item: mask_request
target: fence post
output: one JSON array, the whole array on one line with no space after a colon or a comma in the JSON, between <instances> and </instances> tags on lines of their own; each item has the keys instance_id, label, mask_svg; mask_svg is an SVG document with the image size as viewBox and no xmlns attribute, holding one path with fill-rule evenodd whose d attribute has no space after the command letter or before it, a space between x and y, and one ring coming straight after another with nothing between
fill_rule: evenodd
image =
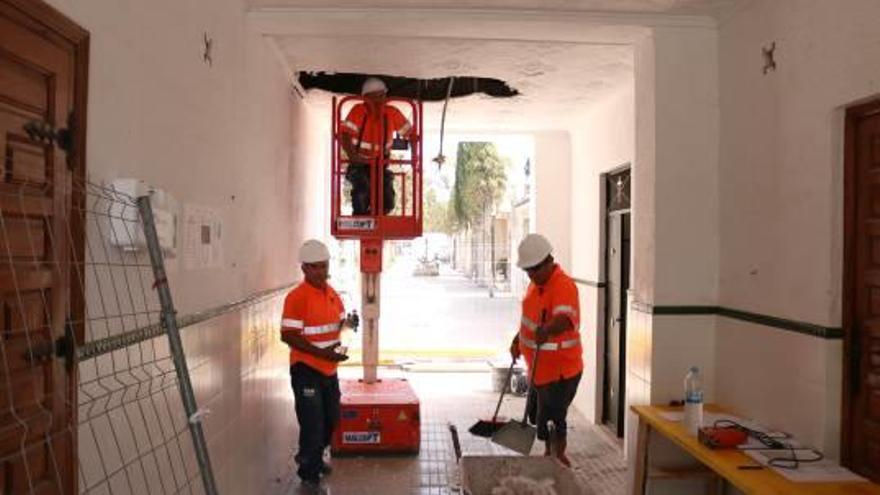
<instances>
[{"instance_id":1,"label":"fence post","mask_svg":"<svg viewBox=\"0 0 880 495\"><path fill-rule=\"evenodd\" d=\"M152 266L159 298L162 310L161 317L169 342L171 353L179 383L179 388L189 427L206 495L217 495L217 491L201 421L193 391L177 323L176 313L167 279L160 245L158 239L149 196L142 196L136 199L143 223L144 234Z\"/></svg>"}]
</instances>

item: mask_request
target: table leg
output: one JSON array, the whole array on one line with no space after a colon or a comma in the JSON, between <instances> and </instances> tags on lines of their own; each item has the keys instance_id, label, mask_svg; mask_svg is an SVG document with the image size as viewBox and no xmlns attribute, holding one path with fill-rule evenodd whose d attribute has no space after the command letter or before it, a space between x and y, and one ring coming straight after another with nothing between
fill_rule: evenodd
<instances>
[{"instance_id":1,"label":"table leg","mask_svg":"<svg viewBox=\"0 0 880 495\"><path fill-rule=\"evenodd\" d=\"M723 495L725 486L725 479L721 476L716 474L716 477L713 484L713 488L712 495Z\"/></svg>"},{"instance_id":2,"label":"table leg","mask_svg":"<svg viewBox=\"0 0 880 495\"><path fill-rule=\"evenodd\" d=\"M650 426L647 421L639 417L638 423L635 458L635 472L632 495L644 495L646 492L646 488L648 465L648 450L650 431Z\"/></svg>"}]
</instances>

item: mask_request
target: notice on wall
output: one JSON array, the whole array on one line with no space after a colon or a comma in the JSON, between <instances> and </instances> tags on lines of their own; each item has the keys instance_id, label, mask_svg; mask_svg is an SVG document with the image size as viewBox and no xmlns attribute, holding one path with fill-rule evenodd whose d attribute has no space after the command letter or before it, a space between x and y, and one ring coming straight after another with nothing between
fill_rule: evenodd
<instances>
[{"instance_id":1,"label":"notice on wall","mask_svg":"<svg viewBox=\"0 0 880 495\"><path fill-rule=\"evenodd\" d=\"M183 210L183 260L185 268L189 270L221 267L223 263L223 229L221 217L216 210L206 207L189 204L185 204Z\"/></svg>"}]
</instances>

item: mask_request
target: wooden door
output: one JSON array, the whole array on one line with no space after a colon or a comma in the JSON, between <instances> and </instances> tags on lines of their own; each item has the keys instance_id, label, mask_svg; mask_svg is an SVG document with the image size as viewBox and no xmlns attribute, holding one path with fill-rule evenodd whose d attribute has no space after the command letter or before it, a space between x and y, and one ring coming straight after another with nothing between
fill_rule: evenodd
<instances>
[{"instance_id":1,"label":"wooden door","mask_svg":"<svg viewBox=\"0 0 880 495\"><path fill-rule=\"evenodd\" d=\"M69 116L79 123L79 131L83 130L85 58L86 34L53 10L36 1L0 0L0 152L4 153L0 168L0 493L72 494L77 491L75 471L76 439L76 368L52 351L56 342L64 342L65 332L82 324L82 292L71 263L82 250L82 225L74 213L74 202L83 200L72 183L83 176L81 134L72 133L76 155L68 153L47 137L52 128L67 128ZM45 131L44 141L24 130L28 122Z\"/></svg>"},{"instance_id":2,"label":"wooden door","mask_svg":"<svg viewBox=\"0 0 880 495\"><path fill-rule=\"evenodd\" d=\"M845 305L846 354L843 435L844 460L854 470L876 481L880 481L880 102L851 109L847 115L845 221L846 254Z\"/></svg>"},{"instance_id":3,"label":"wooden door","mask_svg":"<svg viewBox=\"0 0 880 495\"><path fill-rule=\"evenodd\" d=\"M629 183L630 173L628 169L618 173L607 176L606 191L608 216L606 222L606 291L604 374L603 385L603 423L613 430L618 437L623 437L624 431L626 348L626 299L629 286L630 242Z\"/></svg>"}]
</instances>

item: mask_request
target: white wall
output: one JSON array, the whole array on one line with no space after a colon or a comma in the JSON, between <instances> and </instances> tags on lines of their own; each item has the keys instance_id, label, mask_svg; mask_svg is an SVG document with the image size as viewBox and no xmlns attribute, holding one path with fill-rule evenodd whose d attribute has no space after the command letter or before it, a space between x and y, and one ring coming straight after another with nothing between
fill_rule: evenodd
<instances>
[{"instance_id":1,"label":"white wall","mask_svg":"<svg viewBox=\"0 0 880 495\"><path fill-rule=\"evenodd\" d=\"M720 28L722 134L720 183L721 209L721 301L725 306L833 327L842 326L841 303L842 278L843 118L844 106L880 94L880 36L875 22L880 16L880 4L872 0L774 2L758 0ZM719 399L777 426L785 428L834 456L839 452L842 360L842 342L801 335L728 319L719 328ZM762 75L761 47L776 42L777 71ZM748 373L763 377L757 382L734 379L744 359L757 353L764 358L751 360Z\"/></svg>"},{"instance_id":2,"label":"white wall","mask_svg":"<svg viewBox=\"0 0 880 495\"><path fill-rule=\"evenodd\" d=\"M634 85L630 82L577 118L570 130L572 146L571 201L571 262L570 275L576 278L594 282L604 281L604 247L601 241L604 226L602 198L602 174L634 160ZM602 369L601 362L604 345L601 341L603 328L604 289L579 283L581 311L581 331L584 354L585 374L574 404L591 422L601 422Z\"/></svg>"},{"instance_id":3,"label":"white wall","mask_svg":"<svg viewBox=\"0 0 880 495\"><path fill-rule=\"evenodd\" d=\"M315 167L319 155L312 153L312 163L291 161L291 136L301 129L309 129L296 104L284 71L262 37L248 29L240 1L143 3L130 0L101 5L70 0L52 0L53 5L91 32L87 151L89 176L95 183L118 177L136 177L171 193L180 203L206 206L220 211L225 229L224 264L216 269L186 270L179 258L169 262L178 306L184 312L215 305L266 287L282 285L296 277L293 253L300 227L290 220L303 217L299 190L292 184L305 167ZM213 39L213 66L202 63L204 32Z\"/></svg>"},{"instance_id":4,"label":"white wall","mask_svg":"<svg viewBox=\"0 0 880 495\"><path fill-rule=\"evenodd\" d=\"M718 80L715 30L708 28L657 28L636 52L636 160L634 168L634 296L637 303L684 305L714 304L717 300L719 241L717 188L718 136ZM652 383L663 373L673 373L677 381L684 372L659 366L665 360L660 346L650 346L652 363L636 363L635 368L651 369L642 379ZM689 338L684 335L661 335L654 317L653 337L630 334L634 341L631 350L641 356L649 355L639 345L660 339ZM693 327L693 332L711 334L715 329L710 322ZM703 361L711 369L712 359L692 355L691 360ZM666 393L657 396L652 388L651 398L655 401L666 398ZM693 339L704 340L706 335L692 335ZM684 368L702 362L683 363ZM674 318L663 317L665 323ZM654 258L645 262L643 256Z\"/></svg>"},{"instance_id":5,"label":"white wall","mask_svg":"<svg viewBox=\"0 0 880 495\"><path fill-rule=\"evenodd\" d=\"M654 305L712 305L717 303L719 251L718 152L719 112L717 46L717 32L710 26L659 27L637 45L635 53L635 162L633 168L633 279L627 338L627 405L651 403L662 404L682 396L682 380L689 365L701 366L704 376L704 390L708 401L714 399L716 320L715 316L658 316L652 313ZM628 412L626 430L626 452L631 451L635 437L635 417ZM664 487L673 494L682 487Z\"/></svg>"},{"instance_id":6,"label":"white wall","mask_svg":"<svg viewBox=\"0 0 880 495\"><path fill-rule=\"evenodd\" d=\"M717 301L719 252L718 199L719 88L718 83L717 32L710 28L658 28L654 30L655 150L655 283L653 299L646 301L656 304L713 304Z\"/></svg>"},{"instance_id":7,"label":"white wall","mask_svg":"<svg viewBox=\"0 0 880 495\"><path fill-rule=\"evenodd\" d=\"M326 233L326 138L323 109L309 109L290 89L288 77L263 37L249 29L243 4L239 0L81 2L73 0L49 0L52 5L91 32L87 149L89 178L96 183L119 177L137 177L172 194L182 205L191 204L217 209L223 221L223 263L216 268L190 269L179 258L168 260L170 285L179 313L183 315L300 279L294 256L303 236ZM220 488L223 493L244 493L285 474L294 440L293 408L287 375L286 348L277 339L277 300L211 320L182 332L199 404L214 410L205 427ZM213 40L213 66L202 63L203 37L206 32ZM80 451L83 459L94 459L93 453Z\"/></svg>"},{"instance_id":8,"label":"white wall","mask_svg":"<svg viewBox=\"0 0 880 495\"><path fill-rule=\"evenodd\" d=\"M570 204L571 192L571 141L568 131L546 131L534 133L534 162L533 166L534 186L533 202L530 202L530 208L535 208L530 214L534 221L534 232L544 235L551 243L554 249L554 258L565 270L570 270L571 264L570 250L571 242L570 220L571 216Z\"/></svg>"}]
</instances>

